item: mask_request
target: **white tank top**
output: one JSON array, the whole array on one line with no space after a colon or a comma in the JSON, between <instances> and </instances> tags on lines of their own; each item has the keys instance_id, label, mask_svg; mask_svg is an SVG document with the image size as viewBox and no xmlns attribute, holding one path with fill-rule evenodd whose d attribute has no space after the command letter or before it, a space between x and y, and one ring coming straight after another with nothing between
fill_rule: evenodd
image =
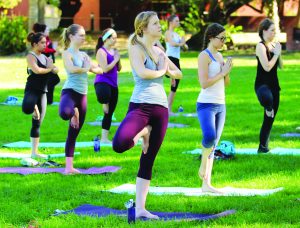
<instances>
[{"instance_id":1,"label":"white tank top","mask_svg":"<svg viewBox=\"0 0 300 228\"><path fill-rule=\"evenodd\" d=\"M180 59L180 46L172 46L170 43L166 42L166 52L167 56L170 56L175 58ZM172 41L176 43L180 43L181 42L181 38L176 32L172 32L171 37L172 35Z\"/></svg>"},{"instance_id":2,"label":"white tank top","mask_svg":"<svg viewBox=\"0 0 300 228\"><path fill-rule=\"evenodd\" d=\"M204 103L225 104L225 91L224 78L220 79L216 83L209 87L205 89L201 88L201 90L197 100L197 102L202 103ZM221 64L217 61L216 60L209 51L206 48L205 52L210 58L212 60L208 67L208 77L211 78L217 75L221 70Z\"/></svg>"}]
</instances>

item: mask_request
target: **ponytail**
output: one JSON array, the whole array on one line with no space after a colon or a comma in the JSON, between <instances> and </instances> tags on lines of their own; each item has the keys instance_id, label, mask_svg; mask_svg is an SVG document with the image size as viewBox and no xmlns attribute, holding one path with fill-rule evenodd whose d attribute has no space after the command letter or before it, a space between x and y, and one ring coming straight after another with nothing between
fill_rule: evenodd
<instances>
[{"instance_id":1,"label":"ponytail","mask_svg":"<svg viewBox=\"0 0 300 228\"><path fill-rule=\"evenodd\" d=\"M70 35L76 35L76 34L80 28L84 28L80 25L76 24L73 24L68 27L69 28L64 28L62 35L61 33L61 38L63 42L65 51L69 46L71 41L70 39Z\"/></svg>"}]
</instances>

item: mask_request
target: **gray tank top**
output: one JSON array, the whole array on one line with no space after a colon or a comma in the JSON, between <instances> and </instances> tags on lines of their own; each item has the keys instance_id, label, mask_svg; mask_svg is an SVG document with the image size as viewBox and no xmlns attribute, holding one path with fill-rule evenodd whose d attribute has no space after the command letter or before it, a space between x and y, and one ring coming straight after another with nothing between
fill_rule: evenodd
<instances>
[{"instance_id":1,"label":"gray tank top","mask_svg":"<svg viewBox=\"0 0 300 228\"><path fill-rule=\"evenodd\" d=\"M163 76L158 78L152 79L144 79L142 78L138 75L137 74L133 68L132 70L133 75L135 83L135 84L132 96L131 97L130 102L137 103L142 103L155 104L163 106L167 108L168 108L168 105L166 93L163 86ZM147 55L146 54L146 59L144 64L146 68L153 70L157 70L157 67L154 61Z\"/></svg>"},{"instance_id":2,"label":"gray tank top","mask_svg":"<svg viewBox=\"0 0 300 228\"><path fill-rule=\"evenodd\" d=\"M81 94L87 94L88 86L88 77L87 73L71 73L67 70L66 69L67 74L67 78L64 84L63 89L72 89L77 92ZM72 55L73 62L74 66L83 67L83 61L85 54L84 52L74 53L74 51L70 48L68 48L68 50Z\"/></svg>"}]
</instances>

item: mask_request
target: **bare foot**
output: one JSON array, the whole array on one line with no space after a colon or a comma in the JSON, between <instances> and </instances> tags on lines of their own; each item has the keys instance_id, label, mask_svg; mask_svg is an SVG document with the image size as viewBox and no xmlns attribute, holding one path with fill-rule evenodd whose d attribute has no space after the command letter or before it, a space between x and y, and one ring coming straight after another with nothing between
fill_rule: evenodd
<instances>
[{"instance_id":1,"label":"bare foot","mask_svg":"<svg viewBox=\"0 0 300 228\"><path fill-rule=\"evenodd\" d=\"M202 192L209 192L218 194L222 194L225 193L220 190L216 188L215 188L209 184L205 181L203 181L202 186Z\"/></svg>"},{"instance_id":2,"label":"bare foot","mask_svg":"<svg viewBox=\"0 0 300 228\"><path fill-rule=\"evenodd\" d=\"M152 219L156 219L156 220L160 218L158 216L151 213L145 209L137 209L136 207L136 218L138 218L142 217Z\"/></svg>"},{"instance_id":3,"label":"bare foot","mask_svg":"<svg viewBox=\"0 0 300 228\"><path fill-rule=\"evenodd\" d=\"M152 128L149 124L148 126L145 127L146 131L144 136L141 138L143 138L142 149L144 154L147 154L149 145L150 136Z\"/></svg>"},{"instance_id":4,"label":"bare foot","mask_svg":"<svg viewBox=\"0 0 300 228\"><path fill-rule=\"evenodd\" d=\"M72 168L70 169L65 169L64 174L67 175L76 174L80 174L81 173L78 169Z\"/></svg>"},{"instance_id":5,"label":"bare foot","mask_svg":"<svg viewBox=\"0 0 300 228\"><path fill-rule=\"evenodd\" d=\"M79 127L79 113L77 108L74 108L75 113L74 114L74 115L71 119L70 123L71 127L76 128L74 129L78 129Z\"/></svg>"},{"instance_id":6,"label":"bare foot","mask_svg":"<svg viewBox=\"0 0 300 228\"><path fill-rule=\"evenodd\" d=\"M39 120L40 118L40 113L38 109L37 105L35 105L33 115L33 119L35 120Z\"/></svg>"},{"instance_id":7,"label":"bare foot","mask_svg":"<svg viewBox=\"0 0 300 228\"><path fill-rule=\"evenodd\" d=\"M47 159L48 157L48 155L36 153L32 153L31 156L31 158L36 158Z\"/></svg>"},{"instance_id":8,"label":"bare foot","mask_svg":"<svg viewBox=\"0 0 300 228\"><path fill-rule=\"evenodd\" d=\"M108 114L109 110L109 105L107 104L103 104L103 110L105 114Z\"/></svg>"}]
</instances>

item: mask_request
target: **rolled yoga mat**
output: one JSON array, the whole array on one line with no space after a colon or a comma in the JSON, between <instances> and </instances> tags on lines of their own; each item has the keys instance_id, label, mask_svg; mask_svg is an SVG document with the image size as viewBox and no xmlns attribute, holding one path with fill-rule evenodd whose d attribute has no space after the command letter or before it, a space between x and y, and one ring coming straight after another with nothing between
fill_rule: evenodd
<instances>
[{"instance_id":1,"label":"rolled yoga mat","mask_svg":"<svg viewBox=\"0 0 300 228\"><path fill-rule=\"evenodd\" d=\"M0 152L0 158L7 158L18 159L27 158L31 158L31 154L12 153L4 153ZM58 154L48 154L46 159L57 158L65 157L65 153L62 153ZM80 156L80 152L74 152L74 155L78 156L79 154Z\"/></svg>"},{"instance_id":2,"label":"rolled yoga mat","mask_svg":"<svg viewBox=\"0 0 300 228\"><path fill-rule=\"evenodd\" d=\"M59 173L64 174L64 172L65 168L44 168L36 167L38 168L16 167L6 167L4 168L0 168L0 173L14 173L23 175L36 174L55 173ZM98 174L110 173L117 172L122 167L114 166L106 166L104 167L94 167L87 169L82 169L78 168L78 169L81 173L79 174L87 174L91 175Z\"/></svg>"},{"instance_id":3,"label":"rolled yoga mat","mask_svg":"<svg viewBox=\"0 0 300 228\"><path fill-rule=\"evenodd\" d=\"M168 123L168 128L184 128L189 126L189 125L178 123ZM86 123L92 126L101 126L102 124L102 122L88 122ZM120 122L112 122L112 126L119 126L120 124Z\"/></svg>"},{"instance_id":4,"label":"rolled yoga mat","mask_svg":"<svg viewBox=\"0 0 300 228\"><path fill-rule=\"evenodd\" d=\"M201 188L176 187L150 187L149 189L149 193L152 194L159 195L170 194L168 195L182 194L186 196L254 196L258 195L263 196L272 194L283 190L283 187L278 188L274 189L254 189L238 188L228 187L220 188L219 190L223 192L223 194L212 193L206 192L202 192ZM135 194L136 188L137 187L133 184L124 184L122 185L117 187L106 191L116 193L122 193Z\"/></svg>"},{"instance_id":5,"label":"rolled yoga mat","mask_svg":"<svg viewBox=\"0 0 300 228\"><path fill-rule=\"evenodd\" d=\"M82 216L105 217L110 215L114 215L127 218L127 211L125 210L120 210L109 208L102 206L97 206L86 204L78 207L72 210L66 211L58 210L57 209L55 214L54 215L66 214L73 213ZM223 212L215 214L200 214L185 212L150 212L156 215L158 215L160 220L189 221L216 219L225 216L233 214L237 211L234 210L228 210ZM139 220L147 220L149 219L143 218L139 218Z\"/></svg>"},{"instance_id":6,"label":"rolled yoga mat","mask_svg":"<svg viewBox=\"0 0 300 228\"><path fill-rule=\"evenodd\" d=\"M266 153L257 153L257 149L251 148L243 148L239 149L235 149L235 153L238 154L250 155L261 154L266 154L283 155L300 155L300 149L288 148L275 148ZM198 149L196 149L189 151L181 152L184 154L202 154L202 149L196 148Z\"/></svg>"}]
</instances>

